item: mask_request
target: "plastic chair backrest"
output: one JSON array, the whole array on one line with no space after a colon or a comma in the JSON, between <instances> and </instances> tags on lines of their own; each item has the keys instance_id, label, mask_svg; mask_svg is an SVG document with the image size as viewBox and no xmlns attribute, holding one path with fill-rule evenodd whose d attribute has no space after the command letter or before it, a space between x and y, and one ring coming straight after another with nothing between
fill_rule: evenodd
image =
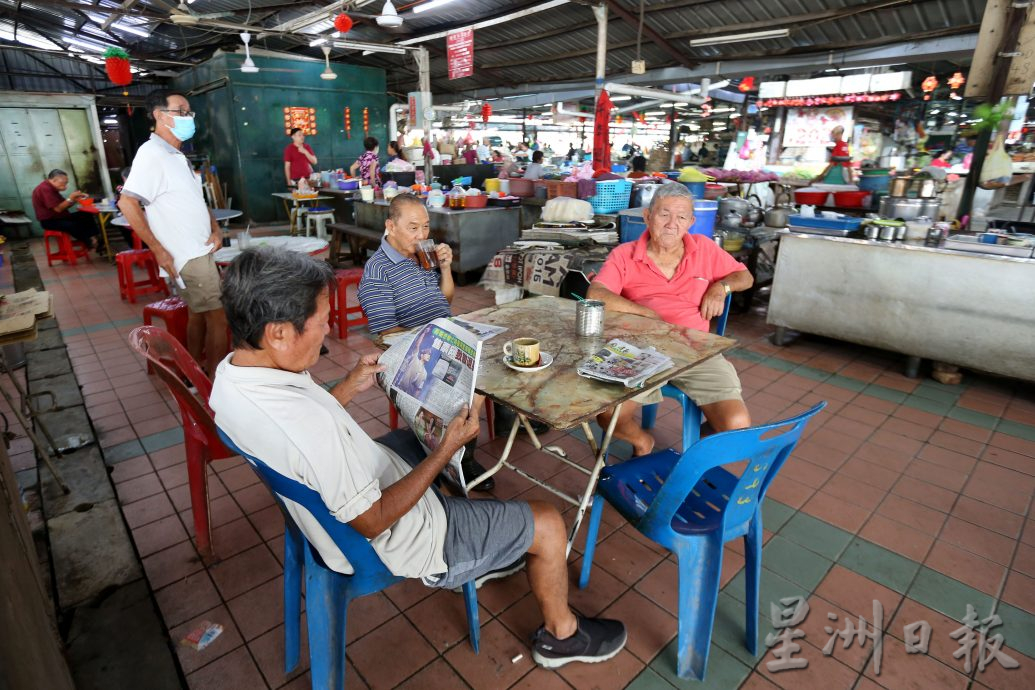
<instances>
[{"instance_id":1,"label":"plastic chair backrest","mask_svg":"<svg viewBox=\"0 0 1035 690\"><path fill-rule=\"evenodd\" d=\"M666 479L641 520L639 528L646 533L659 529L669 529L677 511L708 471L719 466L747 460L747 465L730 494L723 518L724 531L731 525L745 524L752 519L769 485L797 443L807 421L826 406L822 401L809 410L789 419L769 424L715 434L702 439L685 450Z\"/></svg>"},{"instance_id":2,"label":"plastic chair backrest","mask_svg":"<svg viewBox=\"0 0 1035 690\"><path fill-rule=\"evenodd\" d=\"M715 335L724 336L730 311L731 302L733 293L731 293L725 297L724 308L722 314L715 319Z\"/></svg>"},{"instance_id":3,"label":"plastic chair backrest","mask_svg":"<svg viewBox=\"0 0 1035 690\"><path fill-rule=\"evenodd\" d=\"M197 441L208 444L211 456L215 458L229 457L231 453L225 449L217 434L213 413L207 402L211 394L212 383L180 342L166 330L152 326L142 326L134 329L129 336L129 345L150 362L154 370L167 386L176 400L181 412L185 435ZM198 393L192 393L182 379L187 378Z\"/></svg>"},{"instance_id":4,"label":"plastic chair backrest","mask_svg":"<svg viewBox=\"0 0 1035 690\"><path fill-rule=\"evenodd\" d=\"M256 471L266 486L278 500L287 499L305 508L319 523L342 552L353 568L358 579L354 584L358 586L364 580L380 583L372 591L376 591L385 585L387 580L401 579L390 572L366 538L349 525L334 518L318 492L296 480L287 477L274 470L259 459L240 450L222 429L216 429L219 437L226 447L245 458ZM319 555L314 547L313 556ZM363 593L354 591L355 597Z\"/></svg>"}]
</instances>

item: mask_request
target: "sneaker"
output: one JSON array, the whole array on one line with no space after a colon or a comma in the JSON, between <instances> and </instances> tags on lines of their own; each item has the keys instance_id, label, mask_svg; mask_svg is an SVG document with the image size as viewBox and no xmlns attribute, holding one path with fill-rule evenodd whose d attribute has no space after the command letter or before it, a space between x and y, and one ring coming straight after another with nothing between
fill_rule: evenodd
<instances>
[{"instance_id":1,"label":"sneaker","mask_svg":"<svg viewBox=\"0 0 1035 690\"><path fill-rule=\"evenodd\" d=\"M461 467L466 481L469 481L483 474L487 470L472 458L465 454L465 456L461 461ZM494 478L490 477L472 488L472 490L487 492L492 490L495 485Z\"/></svg>"},{"instance_id":2,"label":"sneaker","mask_svg":"<svg viewBox=\"0 0 1035 690\"><path fill-rule=\"evenodd\" d=\"M508 565L488 572L474 579L476 589L480 589L483 584L493 580L506 578L518 572L524 568L526 563L525 555ZM457 593L462 592L462 587L459 587L452 590Z\"/></svg>"},{"instance_id":3,"label":"sneaker","mask_svg":"<svg viewBox=\"0 0 1035 690\"><path fill-rule=\"evenodd\" d=\"M616 620L600 618L588 618L576 613L578 628L572 636L559 640L541 626L533 636L532 654L534 662L546 668L558 668L570 662L596 663L610 659L617 655L626 644L627 636L624 624Z\"/></svg>"}]
</instances>

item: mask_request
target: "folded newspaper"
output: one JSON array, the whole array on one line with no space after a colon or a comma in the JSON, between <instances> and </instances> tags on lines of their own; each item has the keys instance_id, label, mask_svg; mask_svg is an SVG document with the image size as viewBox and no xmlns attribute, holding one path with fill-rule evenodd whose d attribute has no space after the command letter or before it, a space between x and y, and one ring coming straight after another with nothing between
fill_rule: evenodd
<instances>
[{"instance_id":1,"label":"folded newspaper","mask_svg":"<svg viewBox=\"0 0 1035 690\"><path fill-rule=\"evenodd\" d=\"M473 402L482 342L505 330L496 326L464 321L454 317L437 319L397 340L378 360L387 369L378 375L378 381L418 439L429 453L438 447L450 422L465 404L470 406ZM451 482L466 491L466 482L461 466L464 450L462 446L454 455L444 470Z\"/></svg>"},{"instance_id":2,"label":"folded newspaper","mask_svg":"<svg viewBox=\"0 0 1035 690\"><path fill-rule=\"evenodd\" d=\"M641 349L619 339L612 339L602 349L579 364L576 373L585 377L603 381L620 383L629 388L642 388L647 379L674 366L672 359L653 348Z\"/></svg>"}]
</instances>

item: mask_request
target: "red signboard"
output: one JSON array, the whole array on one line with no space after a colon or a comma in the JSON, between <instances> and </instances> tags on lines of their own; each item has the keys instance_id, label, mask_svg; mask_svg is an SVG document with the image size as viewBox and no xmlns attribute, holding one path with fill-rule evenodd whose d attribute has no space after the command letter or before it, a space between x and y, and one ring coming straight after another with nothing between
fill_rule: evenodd
<instances>
[{"instance_id":1,"label":"red signboard","mask_svg":"<svg viewBox=\"0 0 1035 690\"><path fill-rule=\"evenodd\" d=\"M472 76L473 72L473 29L465 29L447 33L447 55L449 80Z\"/></svg>"}]
</instances>

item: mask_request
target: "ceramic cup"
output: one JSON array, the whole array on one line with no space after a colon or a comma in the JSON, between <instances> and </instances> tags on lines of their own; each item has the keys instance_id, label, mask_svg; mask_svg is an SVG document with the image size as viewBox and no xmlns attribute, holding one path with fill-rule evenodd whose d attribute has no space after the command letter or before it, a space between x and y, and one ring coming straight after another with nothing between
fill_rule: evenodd
<instances>
[{"instance_id":1,"label":"ceramic cup","mask_svg":"<svg viewBox=\"0 0 1035 690\"><path fill-rule=\"evenodd\" d=\"M503 347L503 351L506 356L510 357L513 364L520 367L533 367L538 365L540 361L540 344L538 340L533 338L520 338L505 343Z\"/></svg>"}]
</instances>

